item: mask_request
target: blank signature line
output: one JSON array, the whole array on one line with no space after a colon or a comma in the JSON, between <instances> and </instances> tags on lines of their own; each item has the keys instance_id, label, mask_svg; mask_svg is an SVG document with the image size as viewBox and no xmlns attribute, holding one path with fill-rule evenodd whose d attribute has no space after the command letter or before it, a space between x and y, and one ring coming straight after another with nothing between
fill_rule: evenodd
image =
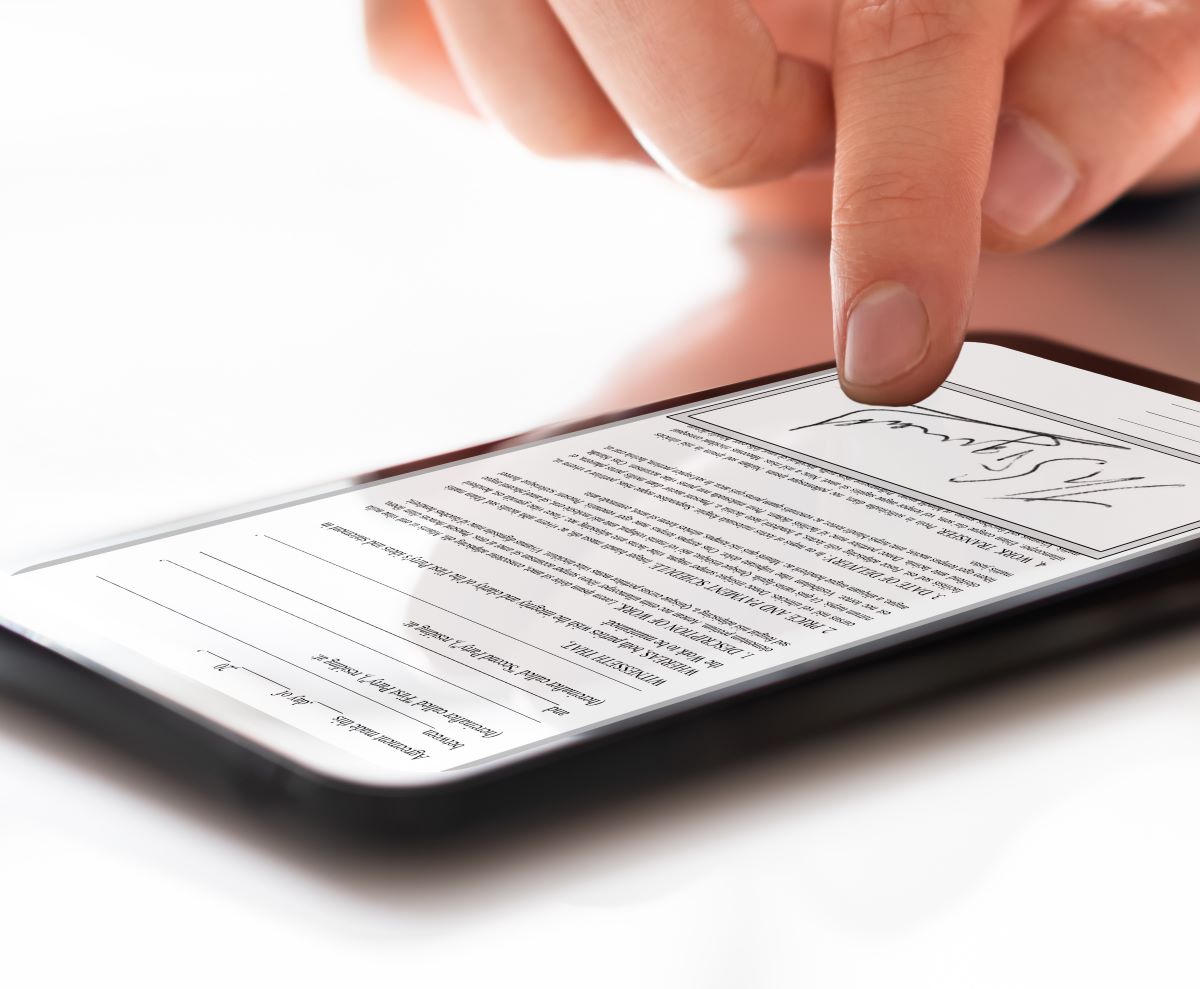
<instances>
[{"instance_id":1,"label":"blank signature line","mask_svg":"<svg viewBox=\"0 0 1200 989\"><path fill-rule=\"evenodd\" d=\"M1200 443L1200 439L1157 427L1120 417L1119 421L1131 424L1143 428L1180 438L1193 443Z\"/></svg>"},{"instance_id":2,"label":"blank signature line","mask_svg":"<svg viewBox=\"0 0 1200 989\"><path fill-rule=\"evenodd\" d=\"M1148 414L1164 419L1183 424L1195 429L1200 430L1200 423L1195 423L1175 417L1155 412L1151 410L1147 410Z\"/></svg>"}]
</instances>

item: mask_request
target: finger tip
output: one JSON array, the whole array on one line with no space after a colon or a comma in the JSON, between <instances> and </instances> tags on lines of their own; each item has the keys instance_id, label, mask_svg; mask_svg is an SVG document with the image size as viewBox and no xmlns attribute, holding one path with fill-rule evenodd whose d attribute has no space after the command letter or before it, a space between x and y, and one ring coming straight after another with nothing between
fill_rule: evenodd
<instances>
[{"instance_id":1,"label":"finger tip","mask_svg":"<svg viewBox=\"0 0 1200 989\"><path fill-rule=\"evenodd\" d=\"M876 382L857 380L846 373L848 363L843 359L839 365L839 378L844 394L860 404L883 406L901 406L912 405L928 398L942 386L952 371L961 348L961 332L950 335L933 337L922 357L910 367L892 378Z\"/></svg>"},{"instance_id":2,"label":"finger tip","mask_svg":"<svg viewBox=\"0 0 1200 989\"><path fill-rule=\"evenodd\" d=\"M839 380L844 393L852 400L862 405L883 406L908 406L922 401L935 392L944 378L914 375L881 385L865 386L849 381L842 375Z\"/></svg>"}]
</instances>

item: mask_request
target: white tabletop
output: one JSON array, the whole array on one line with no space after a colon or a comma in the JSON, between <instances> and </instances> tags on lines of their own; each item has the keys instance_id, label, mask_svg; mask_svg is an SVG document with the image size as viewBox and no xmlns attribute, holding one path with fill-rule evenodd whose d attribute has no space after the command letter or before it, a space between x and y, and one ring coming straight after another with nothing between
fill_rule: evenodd
<instances>
[{"instance_id":1,"label":"white tabletop","mask_svg":"<svg viewBox=\"0 0 1200 989\"><path fill-rule=\"evenodd\" d=\"M45 0L0 6L0 415L0 556L21 557L490 438L589 409L626 405L827 358L829 298L821 244L738 253L725 206L636 168L537 162L487 129L415 103L367 69L353 5L220 1L186 7L147 0ZM11 699L0 698L0 976L5 985L360 985L1016 986L1195 985L1194 912L1200 873L1200 631L1184 631L758 758L678 787L439 852L373 849L287 837ZM1035 257L987 261L974 322L1042 332L1193 377L1200 373L1198 226L1179 223L1089 234Z\"/></svg>"}]
</instances>

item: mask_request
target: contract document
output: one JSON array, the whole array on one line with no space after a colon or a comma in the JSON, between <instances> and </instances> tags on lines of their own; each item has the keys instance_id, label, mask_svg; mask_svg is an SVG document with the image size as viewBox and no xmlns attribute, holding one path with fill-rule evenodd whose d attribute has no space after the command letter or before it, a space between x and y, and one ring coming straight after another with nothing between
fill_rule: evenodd
<instances>
[{"instance_id":1,"label":"contract document","mask_svg":"<svg viewBox=\"0 0 1200 989\"><path fill-rule=\"evenodd\" d=\"M1195 536L1200 528L1200 404L998 346L969 342L949 382L925 402L908 408L866 407L846 399L832 371L803 376L234 518L24 569L0 584L0 614L8 625L274 748L318 764L325 745L373 767L371 779L390 780L472 766L785 667L823 662L848 647Z\"/></svg>"}]
</instances>

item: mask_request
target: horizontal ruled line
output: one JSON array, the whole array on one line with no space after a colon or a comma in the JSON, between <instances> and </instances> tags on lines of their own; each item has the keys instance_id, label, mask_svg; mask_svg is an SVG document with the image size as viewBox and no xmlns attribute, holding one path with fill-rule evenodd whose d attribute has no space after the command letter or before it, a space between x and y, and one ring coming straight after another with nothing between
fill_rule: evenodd
<instances>
[{"instance_id":1,"label":"horizontal ruled line","mask_svg":"<svg viewBox=\"0 0 1200 989\"><path fill-rule=\"evenodd\" d=\"M268 540L373 583L486 630L502 636L557 660L562 661L634 691L641 692L642 688L634 684L618 679L595 668L578 662L550 651L462 614L337 563L271 536L263 535Z\"/></svg>"},{"instance_id":2,"label":"horizontal ruled line","mask_svg":"<svg viewBox=\"0 0 1200 989\"><path fill-rule=\"evenodd\" d=\"M211 582L274 610L287 615L307 624L319 629L369 651L381 656L407 668L458 689L475 697L502 708L536 723L542 723L540 720L515 709L511 708L499 701L481 694L475 692L466 687L441 677L429 671L413 665L391 655L336 631L304 617L296 614L223 582L206 574L201 573L172 560L164 560L168 563L180 569ZM418 643L410 643L449 660L452 662L460 662L428 648ZM222 561L206 553L201 554L222 563L226 561ZM540 697L539 695L533 694L540 700L546 700L547 704L555 702ZM461 663L464 667L474 670L475 668L465 663ZM515 685L504 684L518 690L524 690ZM316 603L315 599L307 598L308 600L312 600ZM384 628L379 631L388 632ZM395 637L403 639L403 637L398 635ZM326 606L336 611L332 606ZM347 617L356 617L351 615L347 615ZM483 673L486 677L491 675ZM304 595L298 595L302 597L307 597ZM528 691L523 691L527 693L533 693ZM364 621L364 624L371 624ZM407 643L410 640L404 639ZM231 563L226 565L233 566ZM234 567L239 570L242 568ZM269 584L274 582L267 581ZM394 635L396 633L387 633ZM242 571L248 573L250 571Z\"/></svg>"},{"instance_id":3,"label":"horizontal ruled line","mask_svg":"<svg viewBox=\"0 0 1200 989\"><path fill-rule=\"evenodd\" d=\"M315 677L377 705L433 730L437 730L437 726L428 723L408 713L392 707L375 698L357 691L254 644L140 593L97 574L97 579L119 589L228 638Z\"/></svg>"}]
</instances>

